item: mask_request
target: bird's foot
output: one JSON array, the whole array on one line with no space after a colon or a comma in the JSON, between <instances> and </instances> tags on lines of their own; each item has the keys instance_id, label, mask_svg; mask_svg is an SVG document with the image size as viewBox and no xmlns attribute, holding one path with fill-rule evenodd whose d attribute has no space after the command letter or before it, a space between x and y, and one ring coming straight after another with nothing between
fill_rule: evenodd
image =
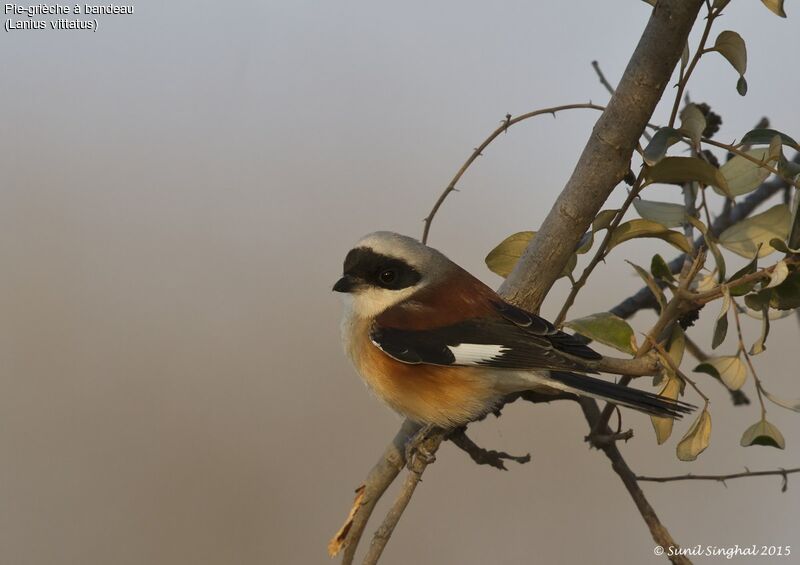
<instances>
[{"instance_id":1,"label":"bird's foot","mask_svg":"<svg viewBox=\"0 0 800 565\"><path fill-rule=\"evenodd\" d=\"M413 436L408 440L405 446L405 456L406 466L411 470L413 470L414 461L418 460L426 465L432 464L435 460L435 455L429 451L425 444L429 435L436 427L432 425L427 425L422 428Z\"/></svg>"}]
</instances>

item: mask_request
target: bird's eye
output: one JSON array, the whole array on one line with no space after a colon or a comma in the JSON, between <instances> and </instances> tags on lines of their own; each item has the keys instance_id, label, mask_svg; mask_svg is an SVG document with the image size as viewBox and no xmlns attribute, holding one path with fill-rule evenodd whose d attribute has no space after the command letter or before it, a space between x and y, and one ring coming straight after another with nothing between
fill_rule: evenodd
<instances>
[{"instance_id":1,"label":"bird's eye","mask_svg":"<svg viewBox=\"0 0 800 565\"><path fill-rule=\"evenodd\" d=\"M384 284L390 284L395 281L398 272L394 269L385 269L380 272L379 277L380 282Z\"/></svg>"}]
</instances>

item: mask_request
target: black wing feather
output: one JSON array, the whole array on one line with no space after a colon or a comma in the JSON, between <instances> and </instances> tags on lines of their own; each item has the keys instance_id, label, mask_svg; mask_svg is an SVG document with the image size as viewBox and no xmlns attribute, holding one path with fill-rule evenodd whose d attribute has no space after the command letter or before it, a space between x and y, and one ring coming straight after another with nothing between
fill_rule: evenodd
<instances>
[{"instance_id":1,"label":"black wing feather","mask_svg":"<svg viewBox=\"0 0 800 565\"><path fill-rule=\"evenodd\" d=\"M536 315L502 302L492 302L500 317L472 319L447 326L424 330L410 330L377 326L373 328L370 337L374 343L390 356L405 363L422 363L438 365L457 365L455 354L448 347L466 344L501 346L500 353L475 363L479 365L510 369L563 369L596 372L586 366L580 359L600 359L600 355L570 335L558 330L550 323Z\"/></svg>"}]
</instances>

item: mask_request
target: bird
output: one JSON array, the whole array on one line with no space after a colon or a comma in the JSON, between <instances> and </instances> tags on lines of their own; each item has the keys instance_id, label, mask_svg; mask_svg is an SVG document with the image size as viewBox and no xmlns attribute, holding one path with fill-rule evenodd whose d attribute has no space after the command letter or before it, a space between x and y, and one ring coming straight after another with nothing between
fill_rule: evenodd
<instances>
[{"instance_id":1,"label":"bird","mask_svg":"<svg viewBox=\"0 0 800 565\"><path fill-rule=\"evenodd\" d=\"M363 379L376 396L398 413L419 424L448 429L463 426L495 410L505 396L523 391L564 392L600 399L658 417L677 418L692 411L695 406L597 378L588 363L603 357L571 334L561 331L542 317L506 302L492 289L438 251L413 238L388 231L378 231L362 237L345 257L342 275L332 288L345 297L341 328L344 350Z\"/></svg>"}]
</instances>

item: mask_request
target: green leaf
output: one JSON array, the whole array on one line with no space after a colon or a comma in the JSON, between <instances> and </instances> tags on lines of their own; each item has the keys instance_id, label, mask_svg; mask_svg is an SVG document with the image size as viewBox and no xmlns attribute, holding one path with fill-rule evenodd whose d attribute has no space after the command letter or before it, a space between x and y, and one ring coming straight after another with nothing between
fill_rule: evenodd
<instances>
[{"instance_id":1,"label":"green leaf","mask_svg":"<svg viewBox=\"0 0 800 565\"><path fill-rule=\"evenodd\" d=\"M800 248L800 191L795 191L793 206L792 204L793 209L791 213L792 217L791 224L790 233L786 241L787 241L788 247L794 249Z\"/></svg>"},{"instance_id":2,"label":"green leaf","mask_svg":"<svg viewBox=\"0 0 800 565\"><path fill-rule=\"evenodd\" d=\"M504 278L510 274L531 240L535 237L537 232L533 231L524 231L513 234L505 239L486 256L485 261L488 268L493 272ZM577 256L573 253L564 269L560 275L562 277L570 275L572 271L577 263Z\"/></svg>"},{"instance_id":3,"label":"green leaf","mask_svg":"<svg viewBox=\"0 0 800 565\"><path fill-rule=\"evenodd\" d=\"M668 282L675 283L676 280L667 263L658 253L652 257L651 264L651 273L655 279L659 279Z\"/></svg>"},{"instance_id":4,"label":"green leaf","mask_svg":"<svg viewBox=\"0 0 800 565\"><path fill-rule=\"evenodd\" d=\"M674 418L651 416L651 421L656 435L657 443L661 446L671 435L674 423ZM678 399L681 386L680 380L674 376L669 376L658 394L662 397L674 401Z\"/></svg>"},{"instance_id":5,"label":"green leaf","mask_svg":"<svg viewBox=\"0 0 800 565\"><path fill-rule=\"evenodd\" d=\"M747 370L745 365L738 356L721 356L717 357L710 357L695 367L694 371L708 374L721 380L727 388L734 391L740 389L746 380L747 374Z\"/></svg>"},{"instance_id":6,"label":"green leaf","mask_svg":"<svg viewBox=\"0 0 800 565\"><path fill-rule=\"evenodd\" d=\"M721 32L716 39L713 50L717 51L724 56L740 75L745 75L747 64L747 55L745 42L739 34L733 31L727 30Z\"/></svg>"},{"instance_id":7,"label":"green leaf","mask_svg":"<svg viewBox=\"0 0 800 565\"><path fill-rule=\"evenodd\" d=\"M766 342L770 329L769 307L765 304L762 308L762 330L759 338L751 347L749 353L751 355L758 355L766 350Z\"/></svg>"},{"instance_id":8,"label":"green leaf","mask_svg":"<svg viewBox=\"0 0 800 565\"><path fill-rule=\"evenodd\" d=\"M723 300L720 312L715 323L714 331L712 341L712 349L716 349L724 340L726 336L728 327L728 317L727 317L731 302L731 295L727 288L727 287L722 286Z\"/></svg>"},{"instance_id":9,"label":"green leaf","mask_svg":"<svg viewBox=\"0 0 800 565\"><path fill-rule=\"evenodd\" d=\"M770 307L780 310L786 310L800 308L800 269L797 269L785 279L782 283L771 289Z\"/></svg>"},{"instance_id":10,"label":"green leaf","mask_svg":"<svg viewBox=\"0 0 800 565\"><path fill-rule=\"evenodd\" d=\"M653 166L646 168L645 177L649 183L677 183L681 184L693 181L698 181L708 185L714 186L721 190L723 194L730 195L726 180L717 168L697 157L665 157Z\"/></svg>"},{"instance_id":11,"label":"green leaf","mask_svg":"<svg viewBox=\"0 0 800 565\"><path fill-rule=\"evenodd\" d=\"M730 193L734 196L742 195L750 192L759 186L772 173L764 167L740 155L736 155L721 166L719 170L726 180ZM773 159L769 158L769 148L758 148L745 152L749 155L765 164L769 164ZM726 195L715 187L715 191L722 195Z\"/></svg>"},{"instance_id":12,"label":"green leaf","mask_svg":"<svg viewBox=\"0 0 800 565\"><path fill-rule=\"evenodd\" d=\"M744 76L740 76L738 80L737 79L736 90L740 96L746 96L748 89L748 84Z\"/></svg>"},{"instance_id":13,"label":"green leaf","mask_svg":"<svg viewBox=\"0 0 800 565\"><path fill-rule=\"evenodd\" d=\"M598 213L592 223L592 229L585 233L580 242L576 251L577 254L583 254L589 251L593 245L595 233L603 229L607 229L614 219L619 211L618 209L613 209L609 210L604 210Z\"/></svg>"},{"instance_id":14,"label":"green leaf","mask_svg":"<svg viewBox=\"0 0 800 565\"><path fill-rule=\"evenodd\" d=\"M564 325L589 338L614 348L625 353L634 354L638 348L636 342L633 330L625 320L608 312L603 312L566 322Z\"/></svg>"},{"instance_id":15,"label":"green leaf","mask_svg":"<svg viewBox=\"0 0 800 565\"><path fill-rule=\"evenodd\" d=\"M742 436L740 443L743 447L754 445L772 446L781 449L785 449L785 441L779 429L762 417L760 421L748 427Z\"/></svg>"},{"instance_id":16,"label":"green leaf","mask_svg":"<svg viewBox=\"0 0 800 565\"><path fill-rule=\"evenodd\" d=\"M785 19L787 16L784 10L784 0L761 0L764 5L770 10L777 15Z\"/></svg>"},{"instance_id":17,"label":"green leaf","mask_svg":"<svg viewBox=\"0 0 800 565\"><path fill-rule=\"evenodd\" d=\"M800 412L800 398L788 400L780 398L770 393L762 386L761 389L762 393L772 402L779 406L796 412Z\"/></svg>"},{"instance_id":18,"label":"green leaf","mask_svg":"<svg viewBox=\"0 0 800 565\"><path fill-rule=\"evenodd\" d=\"M683 136L678 130L668 127L662 127L657 130L643 152L643 159L648 166L653 166L664 158L669 147L681 140Z\"/></svg>"},{"instance_id":19,"label":"green leaf","mask_svg":"<svg viewBox=\"0 0 800 565\"><path fill-rule=\"evenodd\" d=\"M633 201L634 207L642 218L656 222L666 227L678 227L686 222L686 211L683 205L672 203L645 200L638 198Z\"/></svg>"},{"instance_id":20,"label":"green leaf","mask_svg":"<svg viewBox=\"0 0 800 565\"><path fill-rule=\"evenodd\" d=\"M724 231L719 238L720 244L727 249L749 259L758 251L758 257L763 257L772 253L774 249L769 242L774 238L785 240L788 234L789 210L787 204L779 204L764 212L740 221Z\"/></svg>"},{"instance_id":21,"label":"green leaf","mask_svg":"<svg viewBox=\"0 0 800 565\"><path fill-rule=\"evenodd\" d=\"M660 287L646 270L630 261L626 260L635 270L640 277L644 282L656 299L662 311L666 305L666 299Z\"/></svg>"},{"instance_id":22,"label":"green leaf","mask_svg":"<svg viewBox=\"0 0 800 565\"><path fill-rule=\"evenodd\" d=\"M685 461L692 461L696 459L698 455L708 447L710 438L711 428L711 419L710 415L706 409L704 409L677 445L676 452L678 459Z\"/></svg>"},{"instance_id":23,"label":"green leaf","mask_svg":"<svg viewBox=\"0 0 800 565\"><path fill-rule=\"evenodd\" d=\"M740 143L739 146L755 145L769 145L775 136L780 136L782 143L800 151L800 147L793 138L777 130L766 128L758 128L750 131L745 134Z\"/></svg>"},{"instance_id":24,"label":"green leaf","mask_svg":"<svg viewBox=\"0 0 800 565\"><path fill-rule=\"evenodd\" d=\"M757 272L757 267L758 255L756 254L750 262L731 276L727 282L732 283L745 276ZM734 286L730 289L731 296L741 296L750 292L756 285L757 281L753 281L748 283Z\"/></svg>"},{"instance_id":25,"label":"green leaf","mask_svg":"<svg viewBox=\"0 0 800 565\"><path fill-rule=\"evenodd\" d=\"M694 104L691 103L686 105L680 113L681 123L681 131L686 135L694 142L695 146L699 144L702 134L706 127L706 118L700 109Z\"/></svg>"},{"instance_id":26,"label":"green leaf","mask_svg":"<svg viewBox=\"0 0 800 565\"><path fill-rule=\"evenodd\" d=\"M726 271L726 266L724 258L718 246L718 241L708 229L702 221L689 215L688 219L690 223L702 233L707 246L714 257L718 273L718 280L721 284L725 279Z\"/></svg>"},{"instance_id":27,"label":"green leaf","mask_svg":"<svg viewBox=\"0 0 800 565\"><path fill-rule=\"evenodd\" d=\"M617 245L631 239L645 237L662 239L684 252L688 253L691 249L691 245L683 234L667 229L663 225L649 220L641 219L635 219L622 223L613 230L608 246L608 252Z\"/></svg>"}]
</instances>

